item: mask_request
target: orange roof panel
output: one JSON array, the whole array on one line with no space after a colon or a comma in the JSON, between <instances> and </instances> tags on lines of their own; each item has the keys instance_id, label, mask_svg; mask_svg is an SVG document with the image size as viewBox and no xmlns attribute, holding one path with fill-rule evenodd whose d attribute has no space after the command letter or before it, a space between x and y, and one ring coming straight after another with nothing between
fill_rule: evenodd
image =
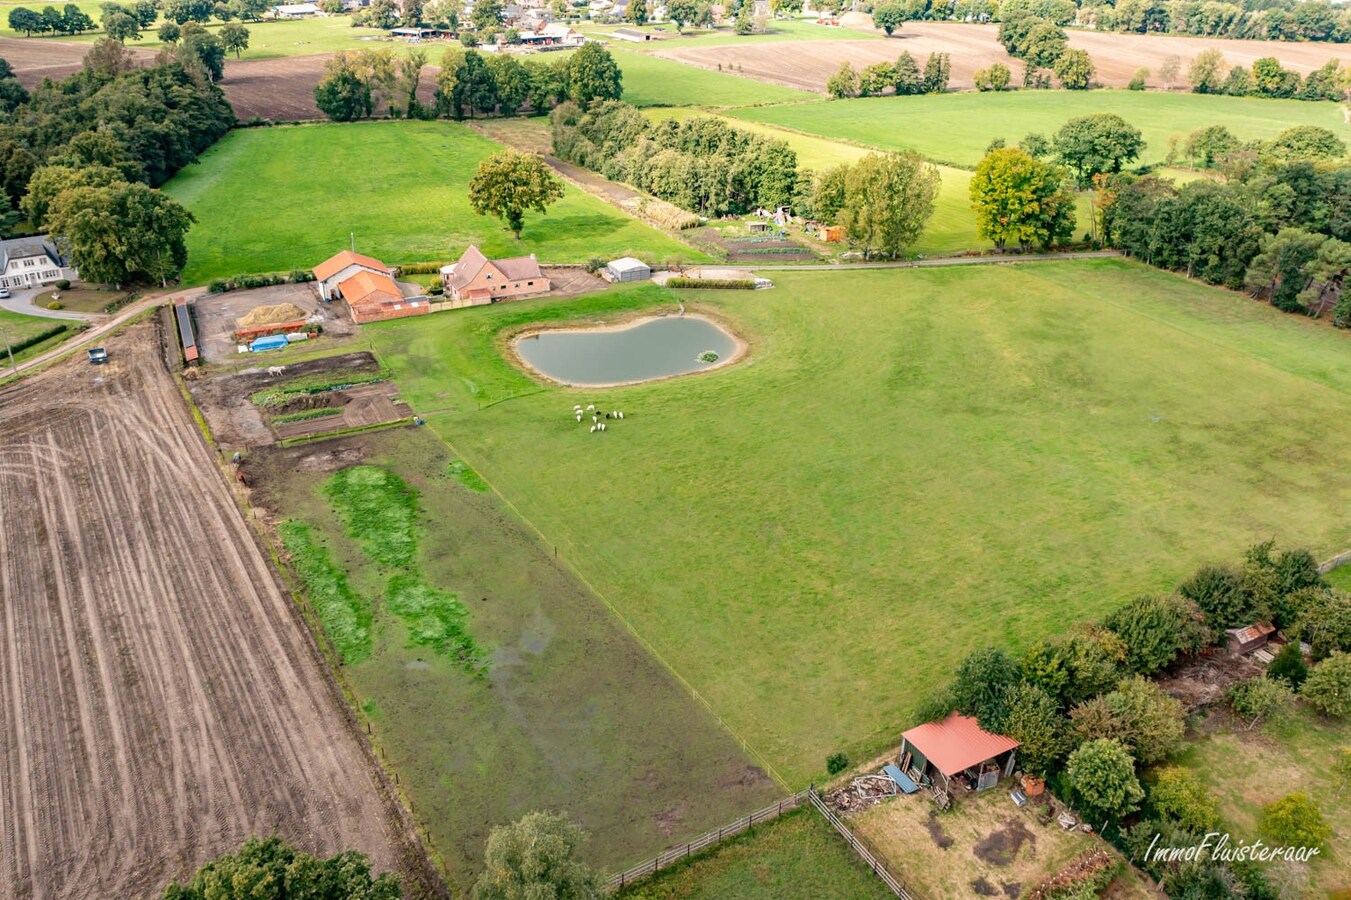
<instances>
[{"instance_id":1,"label":"orange roof panel","mask_svg":"<svg viewBox=\"0 0 1351 900\"><path fill-rule=\"evenodd\" d=\"M359 265L385 272L390 271L381 261L347 250L343 250L318 265L312 270L318 280L323 281L352 265Z\"/></svg>"},{"instance_id":2,"label":"orange roof panel","mask_svg":"<svg viewBox=\"0 0 1351 900\"><path fill-rule=\"evenodd\" d=\"M402 293L393 279L387 275L361 270L341 282L338 287L343 298L350 304L357 304L383 298L394 299L402 299Z\"/></svg>"},{"instance_id":3,"label":"orange roof panel","mask_svg":"<svg viewBox=\"0 0 1351 900\"><path fill-rule=\"evenodd\" d=\"M976 719L954 712L940 722L929 722L911 729L903 734L904 739L945 775L952 776L963 771L1018 747L1018 742L1006 736L992 734L980 728Z\"/></svg>"}]
</instances>

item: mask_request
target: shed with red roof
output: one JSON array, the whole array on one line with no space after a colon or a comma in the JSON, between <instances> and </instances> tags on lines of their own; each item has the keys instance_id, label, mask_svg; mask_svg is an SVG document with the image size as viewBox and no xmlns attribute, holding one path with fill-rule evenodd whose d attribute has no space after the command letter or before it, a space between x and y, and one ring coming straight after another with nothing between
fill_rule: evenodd
<instances>
[{"instance_id":1,"label":"shed with red roof","mask_svg":"<svg viewBox=\"0 0 1351 900\"><path fill-rule=\"evenodd\" d=\"M994 786L1000 778L1012 775L1018 742L1006 736L993 734L982 729L975 718L953 712L945 719L920 725L904 733L900 753L901 769L918 783L941 783L944 789L951 789L954 781L979 791Z\"/></svg>"}]
</instances>

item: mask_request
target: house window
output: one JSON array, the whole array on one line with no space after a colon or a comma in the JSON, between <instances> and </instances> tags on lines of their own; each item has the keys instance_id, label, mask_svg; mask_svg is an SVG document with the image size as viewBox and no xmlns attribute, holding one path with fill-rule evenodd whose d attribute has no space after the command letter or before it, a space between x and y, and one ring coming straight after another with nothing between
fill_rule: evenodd
<instances>
[{"instance_id":1,"label":"house window","mask_svg":"<svg viewBox=\"0 0 1351 900\"><path fill-rule=\"evenodd\" d=\"M531 281L527 281L527 286L533 286L535 282Z\"/></svg>"}]
</instances>

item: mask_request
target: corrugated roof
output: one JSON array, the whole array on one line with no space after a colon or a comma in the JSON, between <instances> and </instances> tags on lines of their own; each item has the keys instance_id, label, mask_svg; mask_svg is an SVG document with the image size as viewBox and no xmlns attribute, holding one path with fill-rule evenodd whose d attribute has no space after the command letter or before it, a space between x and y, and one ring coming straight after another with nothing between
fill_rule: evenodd
<instances>
[{"instance_id":1,"label":"corrugated roof","mask_svg":"<svg viewBox=\"0 0 1351 900\"><path fill-rule=\"evenodd\" d=\"M358 265L363 266L387 273L389 269L381 261L348 250L344 250L321 263L312 270L317 280L324 281L351 265Z\"/></svg>"},{"instance_id":2,"label":"corrugated roof","mask_svg":"<svg viewBox=\"0 0 1351 900\"><path fill-rule=\"evenodd\" d=\"M1018 742L1006 736L992 734L981 729L976 719L954 712L940 722L929 722L911 729L903 734L903 738L945 775L952 776L1019 746Z\"/></svg>"},{"instance_id":3,"label":"corrugated roof","mask_svg":"<svg viewBox=\"0 0 1351 900\"><path fill-rule=\"evenodd\" d=\"M398 300L402 298L402 293L393 279L387 275L361 270L339 283L338 288L344 300L353 305L387 298Z\"/></svg>"}]
</instances>

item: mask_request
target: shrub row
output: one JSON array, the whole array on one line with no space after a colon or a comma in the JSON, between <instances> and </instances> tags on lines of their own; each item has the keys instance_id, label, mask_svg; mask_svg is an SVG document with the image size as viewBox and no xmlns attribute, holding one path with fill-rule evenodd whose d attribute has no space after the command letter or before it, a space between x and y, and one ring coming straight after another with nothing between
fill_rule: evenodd
<instances>
[{"instance_id":1,"label":"shrub row","mask_svg":"<svg viewBox=\"0 0 1351 900\"><path fill-rule=\"evenodd\" d=\"M397 268L401 275L423 274L439 274L441 268L448 264L441 262L424 262L401 265Z\"/></svg>"},{"instance_id":2,"label":"shrub row","mask_svg":"<svg viewBox=\"0 0 1351 900\"><path fill-rule=\"evenodd\" d=\"M42 343L54 337L61 335L66 332L69 326L65 325L56 325L43 330L9 345L9 352L16 354L24 350Z\"/></svg>"},{"instance_id":3,"label":"shrub row","mask_svg":"<svg viewBox=\"0 0 1351 900\"><path fill-rule=\"evenodd\" d=\"M272 424L283 424L332 416L341 415L344 410L340 407L321 407L278 416L272 419Z\"/></svg>"},{"instance_id":4,"label":"shrub row","mask_svg":"<svg viewBox=\"0 0 1351 900\"><path fill-rule=\"evenodd\" d=\"M666 286L672 288L723 290L753 290L756 282L752 279L705 279L681 277L673 277L666 282Z\"/></svg>"},{"instance_id":5,"label":"shrub row","mask_svg":"<svg viewBox=\"0 0 1351 900\"><path fill-rule=\"evenodd\" d=\"M212 280L207 287L210 293L220 293L280 285L290 283L296 284L310 282L315 280L313 273L307 270L294 270L289 273L241 274L228 278Z\"/></svg>"}]
</instances>

